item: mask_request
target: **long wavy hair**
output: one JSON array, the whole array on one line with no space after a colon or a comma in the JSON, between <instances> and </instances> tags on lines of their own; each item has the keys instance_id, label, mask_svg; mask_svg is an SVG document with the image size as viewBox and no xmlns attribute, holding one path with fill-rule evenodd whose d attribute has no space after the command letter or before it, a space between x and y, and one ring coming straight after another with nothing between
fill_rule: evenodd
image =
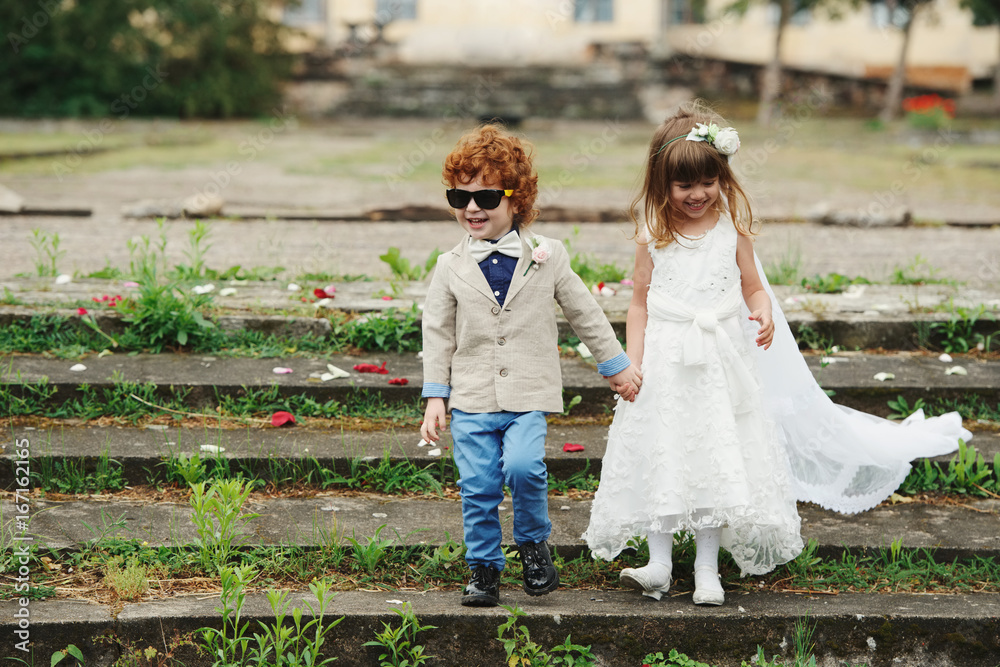
<instances>
[{"instance_id":1,"label":"long wavy hair","mask_svg":"<svg viewBox=\"0 0 1000 667\"><path fill-rule=\"evenodd\" d=\"M537 175L532 166L532 144L511 135L497 124L484 124L461 137L456 146L445 159L442 174L444 184L453 187L475 180L478 175L484 183L515 190L510 197L510 204L515 213L513 217L514 224L519 228L526 228L537 218L539 211L533 207L538 194Z\"/></svg>"},{"instance_id":2,"label":"long wavy hair","mask_svg":"<svg viewBox=\"0 0 1000 667\"><path fill-rule=\"evenodd\" d=\"M687 141L683 138L699 123L725 126L727 122L698 99L683 105L657 128L650 143L646 162L644 183L640 192L631 202L629 216L635 226L636 238L641 239L645 237L641 232L644 225L648 228L651 242L659 249L684 237L679 230L682 213L671 202L669 195L671 181L687 183L708 179L719 179L720 195L713 207L720 215L729 214L738 232L746 236L754 236L752 211L749 198L738 182L726 156L704 141ZM641 204L645 220L636 212Z\"/></svg>"}]
</instances>

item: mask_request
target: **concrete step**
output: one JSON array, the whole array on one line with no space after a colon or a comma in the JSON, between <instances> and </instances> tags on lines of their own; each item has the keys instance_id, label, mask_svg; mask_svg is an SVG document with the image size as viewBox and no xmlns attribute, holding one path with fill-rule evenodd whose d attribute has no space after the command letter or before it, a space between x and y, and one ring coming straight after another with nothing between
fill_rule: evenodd
<instances>
[{"instance_id":1,"label":"concrete step","mask_svg":"<svg viewBox=\"0 0 1000 667\"><path fill-rule=\"evenodd\" d=\"M500 602L528 613L520 623L529 630L531 640L547 650L570 637L574 644L590 646L600 665L611 667L636 667L647 654L676 649L694 659L720 667L739 667L743 661L751 662L761 646L769 660L776 655L784 656L783 664L792 664L794 625L803 620L815 625L817 665L869 665L873 667L994 667L1000 659L996 620L1000 615L1000 597L994 594L917 595L848 593L818 596L761 592L729 594L723 607L693 606L689 593L654 601L635 592L562 590L543 597L529 597L520 590L504 586ZM490 667L505 664L505 652L496 632L509 615L503 608L460 608L456 591L338 591L325 618L343 620L329 631L327 647L339 665L377 665L378 648L362 646L387 624L399 627L399 617L393 611L408 603L422 624L435 627L419 634L416 641L438 660L433 664ZM72 643L83 650L89 664L112 664L121 653L114 639L142 649L150 645L162 650L177 629L182 635L221 623L217 593L124 604L118 609L69 601L30 602L27 607L34 653L45 658ZM250 634L260 631L256 621L273 622L273 616L263 593L247 595L243 619L250 622ZM9 637L16 628L16 601L0 601L0 631ZM189 667L208 667L212 660L188 647L181 647L176 655ZM10 639L0 645L0 657L23 657ZM293 607L316 601L308 592L290 595Z\"/></svg>"},{"instance_id":2,"label":"concrete step","mask_svg":"<svg viewBox=\"0 0 1000 667\"><path fill-rule=\"evenodd\" d=\"M456 498L390 496L357 492L325 491L306 498L273 498L258 493L244 505L245 511L260 515L248 521L242 532L245 545L296 545L306 547L328 544L332 534L345 546L349 537L360 540L378 535L396 546L426 545L432 547L462 540L461 502ZM839 558L845 549L863 553L888 547L897 540L906 548L928 549L942 562L975 557L996 558L1000 555L1000 502L996 499L969 499L961 505L931 504L915 502L882 505L859 515L846 516L800 502L803 540L816 539L822 557ZM56 550L77 549L95 537L94 529L123 520L124 525L105 536L146 541L153 546L177 547L194 543L197 535L187 500L154 502L106 495L91 498L51 494L32 500L30 525L27 532L37 544ZM591 501L550 495L549 513L554 528L548 543L564 558L573 559L583 554L586 546L580 538L589 523ZM511 534L512 506L508 497L499 510L507 544L514 545ZM4 517L4 529L14 533L14 498L0 501Z\"/></svg>"},{"instance_id":3,"label":"concrete step","mask_svg":"<svg viewBox=\"0 0 1000 667\"><path fill-rule=\"evenodd\" d=\"M123 381L155 384L161 398L186 394L184 401L192 410L215 407L221 395L236 397L246 394L246 388L261 388L276 385L281 396L304 395L323 403L332 400L344 402L361 389L381 395L386 401L417 401L423 384L422 363L417 354L374 353L361 355L333 354L326 359L300 357L259 359L164 353L156 355L142 354L118 354L83 359L84 371L71 371L78 362L32 355L13 355L3 358L0 388L16 397L24 394L23 386L43 382L53 391L46 404L56 406L79 396L78 389L83 383L100 391ZM846 352L823 358L818 355L805 355L808 366L824 388L834 391L834 402L884 417L890 413L887 401L902 395L911 406L918 399L962 400L968 397L978 398L990 406L1000 403L1000 361L969 357L947 364L930 354L908 353L875 354ZM563 358L561 371L565 397L581 396L582 402L573 409L573 414L607 414L614 404L612 391L592 366L577 358ZM309 375L326 371L328 363L348 372L348 377L324 382ZM355 364L385 364L387 374L355 372ZM967 369L967 375L946 374L946 370L957 363ZM876 373L889 372L896 377L887 381L875 380ZM275 367L292 368L292 374L274 374ZM389 379L405 378L407 385L389 385Z\"/></svg>"},{"instance_id":4,"label":"concrete step","mask_svg":"<svg viewBox=\"0 0 1000 667\"><path fill-rule=\"evenodd\" d=\"M420 431L413 426L363 431L300 426L279 428L252 426L242 429L220 429L208 420L203 428L170 426L154 424L144 427L80 425L63 422L42 428L18 427L13 430L16 438L29 441L33 458L51 457L56 461L81 462L91 468L100 457L105 456L120 465L125 481L131 485L147 484L151 478L165 478L164 461L172 457L198 455L205 461L223 456L234 467L239 464L263 480L271 480L282 471L272 464L279 462L289 469L296 465L303 467L312 462L344 475L349 473L352 460L388 458L395 462L407 460L420 468L437 465L451 456L451 434L445 431L440 442L433 446L421 446ZM546 462L550 475L561 481L581 471L599 478L608 432L607 424L573 424L552 420L546 442ZM969 445L982 455L987 465L992 466L995 456L1000 453L1000 433L970 423L974 436ZM12 488L14 479L12 466L0 465L0 488ZM583 451L569 452L562 450L567 443L583 446ZM946 465L955 455L946 455L931 460ZM5 448L4 457L11 459L13 448Z\"/></svg>"},{"instance_id":5,"label":"concrete step","mask_svg":"<svg viewBox=\"0 0 1000 667\"><path fill-rule=\"evenodd\" d=\"M930 342L941 343L941 334L928 330L930 323L949 323L957 309L965 309L972 318L970 333L988 336L999 331L1000 302L995 291L947 284L905 285L855 285L843 293L812 293L799 286L775 285L774 292L794 332L808 326L815 339L847 349L910 349ZM237 286L235 295L213 297L221 328L228 330L246 329L295 337L307 334L322 336L330 332L329 322L322 316L326 311L317 309L312 290L325 285L303 285L301 291L289 292L286 282L215 281L216 293L224 287ZM92 299L108 295L135 295L138 289L113 281L82 279L63 285L53 285L50 279L23 278L0 282L22 305L0 307L0 326L51 312L75 319L77 302L85 303L103 330L114 335L124 327L116 311L93 304ZM384 313L391 309L407 311L425 301L428 282L375 280L337 283L336 296L328 307L355 313ZM613 292L595 297L621 338L625 336L625 318L633 289L614 283ZM561 335L573 333L567 323L560 319ZM385 294L396 294L392 300L383 299Z\"/></svg>"}]
</instances>

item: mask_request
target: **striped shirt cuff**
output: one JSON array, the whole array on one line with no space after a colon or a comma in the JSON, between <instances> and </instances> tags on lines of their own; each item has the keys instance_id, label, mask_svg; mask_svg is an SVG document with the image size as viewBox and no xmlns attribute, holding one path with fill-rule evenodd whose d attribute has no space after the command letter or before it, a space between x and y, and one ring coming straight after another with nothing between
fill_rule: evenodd
<instances>
[{"instance_id":1,"label":"striped shirt cuff","mask_svg":"<svg viewBox=\"0 0 1000 667\"><path fill-rule=\"evenodd\" d=\"M449 398L450 396L450 386L445 384L437 383L423 383L422 396L424 398L434 397Z\"/></svg>"},{"instance_id":2,"label":"striped shirt cuff","mask_svg":"<svg viewBox=\"0 0 1000 667\"><path fill-rule=\"evenodd\" d=\"M609 377L618 374L626 369L632 364L626 352L622 353L610 360L597 364L598 373L605 377Z\"/></svg>"}]
</instances>

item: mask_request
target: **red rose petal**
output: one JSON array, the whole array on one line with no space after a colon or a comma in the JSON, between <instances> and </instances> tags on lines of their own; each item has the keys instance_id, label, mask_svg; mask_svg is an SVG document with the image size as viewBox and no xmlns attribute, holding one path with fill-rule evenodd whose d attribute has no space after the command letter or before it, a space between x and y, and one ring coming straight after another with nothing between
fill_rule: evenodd
<instances>
[{"instance_id":1,"label":"red rose petal","mask_svg":"<svg viewBox=\"0 0 1000 667\"><path fill-rule=\"evenodd\" d=\"M383 362L382 366L377 366L373 364L364 363L355 365L352 367L357 371L363 373L367 373L388 374L388 370L385 368L387 362Z\"/></svg>"},{"instance_id":2,"label":"red rose petal","mask_svg":"<svg viewBox=\"0 0 1000 667\"><path fill-rule=\"evenodd\" d=\"M293 415L285 411L276 411L271 417L271 424L275 427L279 427L288 424L294 425L296 421Z\"/></svg>"},{"instance_id":3,"label":"red rose petal","mask_svg":"<svg viewBox=\"0 0 1000 667\"><path fill-rule=\"evenodd\" d=\"M321 288L316 288L312 291L314 296L320 299L327 298L327 294L325 290Z\"/></svg>"},{"instance_id":4,"label":"red rose petal","mask_svg":"<svg viewBox=\"0 0 1000 667\"><path fill-rule=\"evenodd\" d=\"M570 443L565 443L563 449L564 452L577 452L584 451L584 446L578 444Z\"/></svg>"},{"instance_id":5,"label":"red rose petal","mask_svg":"<svg viewBox=\"0 0 1000 667\"><path fill-rule=\"evenodd\" d=\"M81 307L77 309L77 314L80 315L87 315L88 313L87 309L85 308Z\"/></svg>"},{"instance_id":6,"label":"red rose petal","mask_svg":"<svg viewBox=\"0 0 1000 667\"><path fill-rule=\"evenodd\" d=\"M408 384L408 379L404 378L393 378L388 380L388 384L393 385L400 385L400 386Z\"/></svg>"}]
</instances>

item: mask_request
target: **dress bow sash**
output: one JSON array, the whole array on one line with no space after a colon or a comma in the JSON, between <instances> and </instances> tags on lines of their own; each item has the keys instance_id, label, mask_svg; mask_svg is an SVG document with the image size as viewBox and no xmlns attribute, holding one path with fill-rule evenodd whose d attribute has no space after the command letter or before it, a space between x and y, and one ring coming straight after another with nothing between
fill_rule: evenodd
<instances>
[{"instance_id":1,"label":"dress bow sash","mask_svg":"<svg viewBox=\"0 0 1000 667\"><path fill-rule=\"evenodd\" d=\"M683 362L685 366L705 365L707 361L706 350L712 338L723 361L722 365L727 378L730 397L735 411L742 412L750 408L750 398L759 391L759 385L740 356L728 333L721 325L721 321L739 315L743 295L736 285L714 310L696 310L683 301L651 289L647 296L647 308L649 316L661 320L691 323L683 338Z\"/></svg>"}]
</instances>

